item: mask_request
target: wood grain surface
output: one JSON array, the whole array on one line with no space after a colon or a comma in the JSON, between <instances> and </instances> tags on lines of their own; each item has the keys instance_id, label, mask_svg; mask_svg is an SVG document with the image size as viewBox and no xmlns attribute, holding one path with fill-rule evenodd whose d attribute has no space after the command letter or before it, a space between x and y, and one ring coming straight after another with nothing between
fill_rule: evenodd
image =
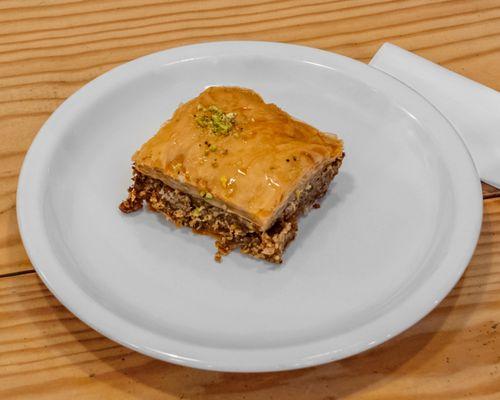
<instances>
[{"instance_id":1,"label":"wood grain surface","mask_svg":"<svg viewBox=\"0 0 500 400\"><path fill-rule=\"evenodd\" d=\"M289 399L500 399L500 191L484 184L485 209L482 236L474 258L465 275L453 291L434 312L408 331L380 347L356 357L319 367L290 372L270 374L227 374L198 371L159 362L126 349L106 339L79 321L52 296L34 273L21 242L15 214L15 196L18 174L25 153L41 125L62 101L87 82L113 67L140 56L171 47L204 41L240 39L280 41L307 45L333 51L367 62L383 42L390 41L495 89L500 90L500 0L266 0L244 1L216 0L117 0L109 1L51 0L0 0L0 399L132 398Z\"/></svg>"},{"instance_id":2,"label":"wood grain surface","mask_svg":"<svg viewBox=\"0 0 500 400\"><path fill-rule=\"evenodd\" d=\"M415 399L421 400L474 398L479 399L499 399L500 388L500 200L486 200L482 233L475 255L464 276L449 295L430 315L401 335L379 347L355 357L322 366L289 372L258 374L237 374L206 372L172 365L140 355L105 338L78 320L57 301L34 273L0 279L0 399L62 399L75 398L152 399L169 398L202 399Z\"/></svg>"}]
</instances>

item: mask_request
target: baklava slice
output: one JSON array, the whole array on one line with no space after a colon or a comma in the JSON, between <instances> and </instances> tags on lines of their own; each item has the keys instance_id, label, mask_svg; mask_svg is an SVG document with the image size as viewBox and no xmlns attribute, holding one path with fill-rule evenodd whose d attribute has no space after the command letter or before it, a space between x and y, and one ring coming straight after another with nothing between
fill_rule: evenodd
<instances>
[{"instance_id":1,"label":"baklava slice","mask_svg":"<svg viewBox=\"0 0 500 400\"><path fill-rule=\"evenodd\" d=\"M298 218L312 207L318 207L317 201L326 193L330 183L340 168L344 154L342 141L334 135L323 133L305 123L295 119L273 104L267 104L255 91L237 87L210 87L195 98L180 106L160 130L133 155L133 183L128 192L128 198L120 204L120 210L127 213L139 210L145 202L151 210L161 213L176 225L188 227L197 232L215 236L217 249L216 260L236 248L249 255L272 262L281 263L285 247L296 235Z\"/></svg>"}]
</instances>

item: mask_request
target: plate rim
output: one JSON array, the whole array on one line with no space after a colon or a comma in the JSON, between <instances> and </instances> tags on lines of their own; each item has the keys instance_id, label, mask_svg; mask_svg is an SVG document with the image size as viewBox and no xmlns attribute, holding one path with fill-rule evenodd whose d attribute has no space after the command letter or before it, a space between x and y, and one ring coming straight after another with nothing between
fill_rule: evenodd
<instances>
[{"instance_id":1,"label":"plate rim","mask_svg":"<svg viewBox=\"0 0 500 400\"><path fill-rule=\"evenodd\" d=\"M470 262L480 234L483 202L480 179L468 150L453 126L439 110L418 93L392 76L358 61L338 54L304 46L272 42L244 41L223 41L197 44L167 49L138 58L116 67L86 84L65 100L51 115L37 133L23 161L19 177L16 199L18 224L23 244L34 268L54 296L78 318L101 334L131 349L155 358L181 365L209 370L233 372L266 372L296 369L325 363L345 358L369 349L382 343L412 326L434 309L456 284ZM78 303L61 289L61 283L66 278L54 276L54 265L64 270L49 246L40 245L44 224L40 214L27 199L42 188L41 180L35 178L44 176L38 164L44 161L43 157L57 141L58 137L53 133L49 135L50 128L78 99L89 97L103 85L109 88L132 70L141 70L141 66L156 65L165 58L180 58L179 63L190 53L217 53L238 48L257 54L274 53L290 60L302 57L300 61L318 60L329 61L333 64L350 65L355 69L360 67L383 80L396 82L433 109L434 114L445 122L456 141L463 150L464 159L461 166L470 175L462 183L469 195L467 202L469 206L467 218L470 231L465 233L467 241L457 252L461 253L459 266L455 266L452 277L437 289L433 298L422 302L413 315L376 338L341 349L332 349L295 360L276 357L275 362L255 360L249 364L245 356L251 357L246 350L228 350L240 362L221 361L220 357L188 357L141 344L126 334L122 334L126 329L114 329L102 319L102 315L131 328L132 323L120 317L111 318L110 311L101 306L84 291L76 290L73 295L80 295ZM211 353L226 354L224 350L214 348ZM102 313L100 318L91 318L94 312ZM64 127L57 131L60 137L64 137ZM209 347L208 353L200 350L200 354L211 354ZM273 349L266 349L266 353L272 353ZM179 343L172 339L167 343ZM443 267L441 263L437 270ZM80 306L74 303L85 304Z\"/></svg>"}]
</instances>

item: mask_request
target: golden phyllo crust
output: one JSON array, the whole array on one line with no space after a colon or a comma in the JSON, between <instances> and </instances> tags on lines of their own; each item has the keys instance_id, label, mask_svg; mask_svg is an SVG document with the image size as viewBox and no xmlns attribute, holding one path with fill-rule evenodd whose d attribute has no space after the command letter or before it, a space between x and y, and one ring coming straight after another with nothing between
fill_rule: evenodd
<instances>
[{"instance_id":1,"label":"golden phyllo crust","mask_svg":"<svg viewBox=\"0 0 500 400\"><path fill-rule=\"evenodd\" d=\"M170 187L244 219L263 232L271 228L291 200L297 198L308 186L310 180L329 165L343 158L343 143L334 135L324 133L303 122L297 120L273 104L265 103L261 97L252 90L236 87L210 87L195 98L180 106L160 130L133 155L134 166L139 173L158 180Z\"/></svg>"}]
</instances>

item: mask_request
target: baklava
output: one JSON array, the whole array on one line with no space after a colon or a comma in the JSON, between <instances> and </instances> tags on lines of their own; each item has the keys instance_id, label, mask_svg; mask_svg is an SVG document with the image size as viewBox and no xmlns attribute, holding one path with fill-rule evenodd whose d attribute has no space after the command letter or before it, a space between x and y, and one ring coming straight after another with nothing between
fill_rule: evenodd
<instances>
[{"instance_id":1,"label":"baklava","mask_svg":"<svg viewBox=\"0 0 500 400\"><path fill-rule=\"evenodd\" d=\"M237 87L210 87L195 98L179 106L169 121L132 156L133 184L128 190L128 198L120 204L120 210L127 213L141 209L145 202L152 211L158 212L177 225L191 228L195 232L211 235L216 238L216 261L234 249L257 258L281 264L285 249L296 235L298 218L312 207L319 207L318 201L327 191L330 183L339 170L344 156L343 143L335 135L324 133L292 117L275 105L266 103L255 91Z\"/></svg>"}]
</instances>

